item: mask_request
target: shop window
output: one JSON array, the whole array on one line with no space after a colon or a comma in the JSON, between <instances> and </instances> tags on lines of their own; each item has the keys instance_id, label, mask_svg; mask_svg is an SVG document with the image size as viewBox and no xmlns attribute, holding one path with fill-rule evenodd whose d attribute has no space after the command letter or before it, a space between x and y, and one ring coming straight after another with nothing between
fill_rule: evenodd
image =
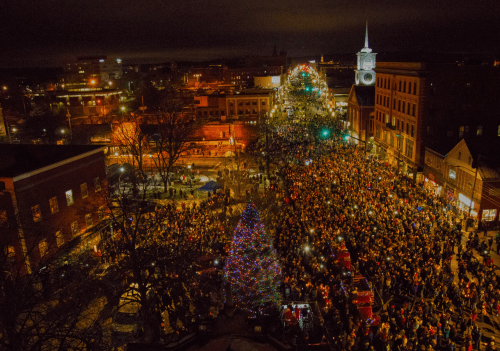
<instances>
[{"instance_id":1,"label":"shop window","mask_svg":"<svg viewBox=\"0 0 500 351\"><path fill-rule=\"evenodd\" d=\"M99 177L98 177L94 178L94 180L95 192L99 192L101 189L101 185Z\"/></svg>"},{"instance_id":2,"label":"shop window","mask_svg":"<svg viewBox=\"0 0 500 351\"><path fill-rule=\"evenodd\" d=\"M66 194L67 206L73 205L71 204L74 204L74 201L73 194L72 190L68 190L67 192L66 190L65 196Z\"/></svg>"},{"instance_id":3,"label":"shop window","mask_svg":"<svg viewBox=\"0 0 500 351\"><path fill-rule=\"evenodd\" d=\"M49 199L49 203L51 212L51 214L54 214L58 212L58 204L57 197L54 197Z\"/></svg>"},{"instance_id":4,"label":"shop window","mask_svg":"<svg viewBox=\"0 0 500 351\"><path fill-rule=\"evenodd\" d=\"M483 220L488 221L494 221L497 215L497 209L484 209L483 211L482 218Z\"/></svg>"},{"instance_id":5,"label":"shop window","mask_svg":"<svg viewBox=\"0 0 500 351\"><path fill-rule=\"evenodd\" d=\"M32 206L32 211L33 221L36 222L40 221L42 217L40 207L39 205L34 205L36 206Z\"/></svg>"},{"instance_id":6,"label":"shop window","mask_svg":"<svg viewBox=\"0 0 500 351\"><path fill-rule=\"evenodd\" d=\"M62 246L64 243L64 237L62 233L62 231L57 231L55 235L56 239L56 243L58 247Z\"/></svg>"},{"instance_id":7,"label":"shop window","mask_svg":"<svg viewBox=\"0 0 500 351\"><path fill-rule=\"evenodd\" d=\"M40 257L43 258L48 252L48 246L47 241L46 239L42 239L44 240L40 241L38 247L39 245Z\"/></svg>"},{"instance_id":8,"label":"shop window","mask_svg":"<svg viewBox=\"0 0 500 351\"><path fill-rule=\"evenodd\" d=\"M88 195L87 183L84 183L80 185L82 198L86 198Z\"/></svg>"},{"instance_id":9,"label":"shop window","mask_svg":"<svg viewBox=\"0 0 500 351\"><path fill-rule=\"evenodd\" d=\"M93 225L92 215L91 214L87 214L86 213L85 218L87 229L91 228Z\"/></svg>"}]
</instances>

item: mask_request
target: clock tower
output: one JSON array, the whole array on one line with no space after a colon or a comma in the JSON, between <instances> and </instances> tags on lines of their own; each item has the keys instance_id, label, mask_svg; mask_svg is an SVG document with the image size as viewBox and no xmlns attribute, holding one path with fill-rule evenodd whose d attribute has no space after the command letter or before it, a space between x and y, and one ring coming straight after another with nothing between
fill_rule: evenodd
<instances>
[{"instance_id":1,"label":"clock tower","mask_svg":"<svg viewBox=\"0 0 500 351\"><path fill-rule=\"evenodd\" d=\"M376 53L372 53L372 49L368 45L368 25L366 22L365 46L361 51L357 53L357 68L355 71L355 85L375 85L375 73L374 69L376 66Z\"/></svg>"}]
</instances>

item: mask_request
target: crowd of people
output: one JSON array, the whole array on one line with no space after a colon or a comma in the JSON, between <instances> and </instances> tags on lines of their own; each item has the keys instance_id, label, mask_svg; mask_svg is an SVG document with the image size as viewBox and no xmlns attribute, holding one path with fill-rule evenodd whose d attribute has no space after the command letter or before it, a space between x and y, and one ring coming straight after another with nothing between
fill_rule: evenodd
<instances>
[{"instance_id":1,"label":"crowd of people","mask_svg":"<svg viewBox=\"0 0 500 351\"><path fill-rule=\"evenodd\" d=\"M286 149L287 153L281 161L279 172L283 185L274 189L279 212L266 211L268 226L275 238L274 244L281 257L284 299L295 301L317 301L322 308L322 328L315 336L296 328L291 331L306 340L321 340L344 350L461 350L478 349L487 342L486 350L495 350L494 338L483 338L478 321L493 323L489 317L498 315L500 310L500 289L499 278L489 253L493 240L481 245L475 233L468 234L462 230L463 221L454 208L450 208L444 198L438 197L373 155L345 142L341 134L329 141L321 140L305 130L300 131L301 126L280 126L273 140L277 149ZM365 277L377 295L374 307L377 313L376 323L362 318L348 297L354 286L355 276ZM345 247L349 250L352 263L351 269L347 270L339 264L336 254ZM341 282L348 288L346 292L339 287Z\"/></svg>"}]
</instances>

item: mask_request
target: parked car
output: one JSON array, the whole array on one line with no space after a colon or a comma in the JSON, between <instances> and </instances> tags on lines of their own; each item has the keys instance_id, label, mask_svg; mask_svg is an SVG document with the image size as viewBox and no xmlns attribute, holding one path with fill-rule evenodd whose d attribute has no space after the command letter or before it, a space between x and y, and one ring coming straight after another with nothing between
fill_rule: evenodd
<instances>
[{"instance_id":1,"label":"parked car","mask_svg":"<svg viewBox=\"0 0 500 351\"><path fill-rule=\"evenodd\" d=\"M120 302L121 305L118 310L113 317L112 332L115 335L122 335L132 337L138 336L140 331L142 330L140 314L140 304L137 302L124 302Z\"/></svg>"}]
</instances>

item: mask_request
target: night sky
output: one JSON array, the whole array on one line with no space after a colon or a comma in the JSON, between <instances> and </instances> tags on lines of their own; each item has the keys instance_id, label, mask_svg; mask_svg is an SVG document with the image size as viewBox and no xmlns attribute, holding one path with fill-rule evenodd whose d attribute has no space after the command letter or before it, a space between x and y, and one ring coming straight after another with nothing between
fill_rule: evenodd
<instances>
[{"instance_id":1,"label":"night sky","mask_svg":"<svg viewBox=\"0 0 500 351\"><path fill-rule=\"evenodd\" d=\"M448 52L473 52L500 53L500 2L496 0L422 0L416 1L396 0L301 0L121 0L0 0L0 67L35 65L54 66L73 59L78 55L106 54L123 58L125 62L137 62L179 60L198 60L245 55L263 55L271 53L274 45L294 56L357 52L364 46L364 21L369 20L370 45L375 52L418 50Z\"/></svg>"}]
</instances>

